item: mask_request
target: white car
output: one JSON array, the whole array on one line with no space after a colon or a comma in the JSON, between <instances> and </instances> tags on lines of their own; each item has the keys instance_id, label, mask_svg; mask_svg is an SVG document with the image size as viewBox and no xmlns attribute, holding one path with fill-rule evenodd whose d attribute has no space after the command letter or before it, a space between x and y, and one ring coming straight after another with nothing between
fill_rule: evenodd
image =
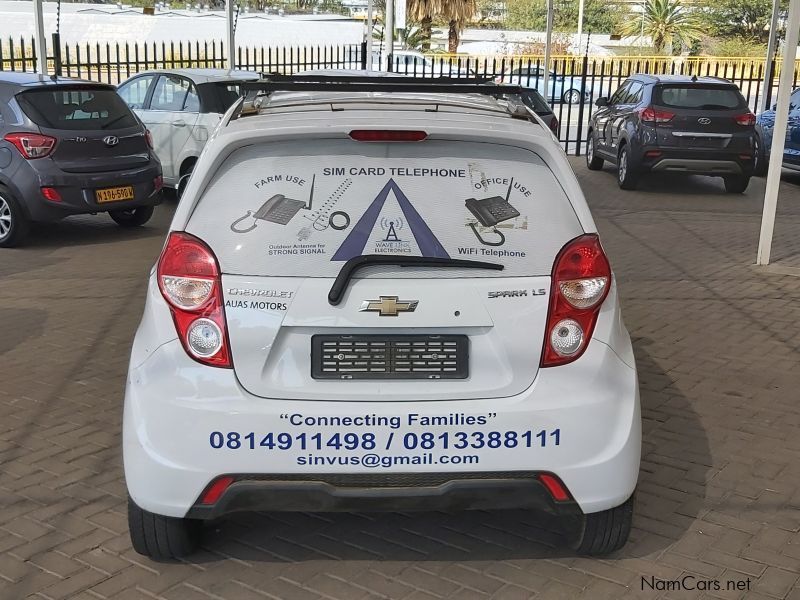
<instances>
[{"instance_id":1,"label":"white car","mask_svg":"<svg viewBox=\"0 0 800 600\"><path fill-rule=\"evenodd\" d=\"M162 163L164 182L166 187L178 188L191 172L210 135L219 123L223 114L240 98L240 86L243 81L254 81L260 77L257 73L246 71L229 71L222 69L166 69L142 72L128 79L117 88L118 93L151 132L156 153Z\"/></svg>"},{"instance_id":2,"label":"white car","mask_svg":"<svg viewBox=\"0 0 800 600\"><path fill-rule=\"evenodd\" d=\"M228 112L207 146L177 208L163 251L150 276L144 313L132 349L124 408L124 465L129 497L129 529L135 551L159 559L188 554L198 545L204 521L239 510L294 511L531 508L562 516L577 552L602 555L622 547L629 534L640 459L641 429L637 375L630 339L621 318L615 281L584 196L563 152L545 125L493 85L439 85L396 77L364 77L343 88L341 79L307 76L263 82L261 96Z\"/></svg>"}]
</instances>

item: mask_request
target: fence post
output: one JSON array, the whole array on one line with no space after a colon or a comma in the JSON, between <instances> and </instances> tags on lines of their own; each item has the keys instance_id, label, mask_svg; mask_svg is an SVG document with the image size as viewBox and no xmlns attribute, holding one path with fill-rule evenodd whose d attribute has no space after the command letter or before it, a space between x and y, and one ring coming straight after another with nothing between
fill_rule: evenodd
<instances>
[{"instance_id":1,"label":"fence post","mask_svg":"<svg viewBox=\"0 0 800 600\"><path fill-rule=\"evenodd\" d=\"M56 32L52 34L53 55L54 65L54 73L56 77L60 77L62 74L62 62L61 53L60 34Z\"/></svg>"},{"instance_id":2,"label":"fence post","mask_svg":"<svg viewBox=\"0 0 800 600\"><path fill-rule=\"evenodd\" d=\"M363 70L367 70L367 41L365 40L361 42L360 48L361 54L360 68Z\"/></svg>"},{"instance_id":3,"label":"fence post","mask_svg":"<svg viewBox=\"0 0 800 600\"><path fill-rule=\"evenodd\" d=\"M581 87L580 92L581 96L578 113L578 125L576 147L575 155L580 157L581 151L581 146L583 134L583 122L585 101L586 81L588 66L588 42L587 44L587 52L582 59L582 64Z\"/></svg>"}]
</instances>

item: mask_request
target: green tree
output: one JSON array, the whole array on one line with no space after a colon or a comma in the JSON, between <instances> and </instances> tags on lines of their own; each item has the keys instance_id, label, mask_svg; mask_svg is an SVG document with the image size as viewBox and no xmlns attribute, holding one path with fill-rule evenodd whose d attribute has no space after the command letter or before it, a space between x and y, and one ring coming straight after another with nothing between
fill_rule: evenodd
<instances>
[{"instance_id":1,"label":"green tree","mask_svg":"<svg viewBox=\"0 0 800 600\"><path fill-rule=\"evenodd\" d=\"M599 33L616 33L631 14L625 5L614 3L610 3L606 0L586 0L584 8L584 21L583 28L584 32ZM512 29L525 30L544 31L546 27L546 0L507 0L507 11L506 26ZM562 32L576 32L579 10L579 0L556 0L554 15L554 30Z\"/></svg>"},{"instance_id":2,"label":"green tree","mask_svg":"<svg viewBox=\"0 0 800 600\"><path fill-rule=\"evenodd\" d=\"M709 1L702 12L700 19L712 34L720 38L728 38L735 37L747 39L763 44L767 43L769 35L769 27L772 9L772 0L714 0L713 2ZM783 0L781 4L785 8L787 2Z\"/></svg>"},{"instance_id":3,"label":"green tree","mask_svg":"<svg viewBox=\"0 0 800 600\"><path fill-rule=\"evenodd\" d=\"M417 37L420 43L420 47L423 52L429 51L431 46L432 26L433 20L441 13L442 7L442 0L410 0L407 5L407 16L410 23L419 24L419 30Z\"/></svg>"},{"instance_id":4,"label":"green tree","mask_svg":"<svg viewBox=\"0 0 800 600\"><path fill-rule=\"evenodd\" d=\"M623 34L629 36L639 36L642 32L651 38L654 49L658 52L665 52L671 56L676 41L682 48L689 48L694 40L699 39L703 32L695 14L685 9L680 0L648 0L644 8L644 13L637 19L629 20L622 30Z\"/></svg>"},{"instance_id":5,"label":"green tree","mask_svg":"<svg viewBox=\"0 0 800 600\"><path fill-rule=\"evenodd\" d=\"M476 0L442 0L440 12L440 16L447 22L449 30L448 35L448 53L456 53L464 27L473 19L477 12L477 5Z\"/></svg>"}]
</instances>

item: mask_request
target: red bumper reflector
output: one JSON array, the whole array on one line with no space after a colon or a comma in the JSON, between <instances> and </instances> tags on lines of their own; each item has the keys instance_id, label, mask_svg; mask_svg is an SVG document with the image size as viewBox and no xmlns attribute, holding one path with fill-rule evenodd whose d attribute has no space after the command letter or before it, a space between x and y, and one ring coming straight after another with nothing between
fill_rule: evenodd
<instances>
[{"instance_id":1,"label":"red bumper reflector","mask_svg":"<svg viewBox=\"0 0 800 600\"><path fill-rule=\"evenodd\" d=\"M662 155L662 151L652 150L651 151L647 151L645 154L646 157L657 157Z\"/></svg>"},{"instance_id":2,"label":"red bumper reflector","mask_svg":"<svg viewBox=\"0 0 800 600\"><path fill-rule=\"evenodd\" d=\"M214 505L234 481L234 478L230 476L225 476L217 479L210 485L207 488L201 497L200 502L201 505Z\"/></svg>"},{"instance_id":3,"label":"red bumper reflector","mask_svg":"<svg viewBox=\"0 0 800 600\"><path fill-rule=\"evenodd\" d=\"M566 501L571 499L570 495L563 483L554 475L543 473L538 476L539 479L546 488L554 500L559 501Z\"/></svg>"},{"instance_id":4,"label":"red bumper reflector","mask_svg":"<svg viewBox=\"0 0 800 600\"><path fill-rule=\"evenodd\" d=\"M60 194L56 188L50 187L42 187L41 192L44 198L49 201L54 202L61 202L62 198Z\"/></svg>"}]
</instances>

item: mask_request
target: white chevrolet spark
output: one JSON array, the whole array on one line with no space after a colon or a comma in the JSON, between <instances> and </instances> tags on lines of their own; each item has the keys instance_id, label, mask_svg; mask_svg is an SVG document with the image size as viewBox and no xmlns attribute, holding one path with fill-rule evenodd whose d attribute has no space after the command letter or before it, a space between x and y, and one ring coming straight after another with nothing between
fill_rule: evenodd
<instances>
[{"instance_id":1,"label":"white chevrolet spark","mask_svg":"<svg viewBox=\"0 0 800 600\"><path fill-rule=\"evenodd\" d=\"M250 98L231 108L205 149L177 209L160 258L151 275L144 314L132 348L124 411L124 464L129 497L129 526L134 549L157 560L188 554L199 545L203 522L237 511L419 510L521 508L548 512L566 524L565 537L579 553L600 555L622 548L629 534L640 458L641 427L637 375L630 340L620 315L615 281L591 215L569 163L548 129L511 95L516 88L474 83L440 83L394 78L307 77L274 79L251 85Z\"/></svg>"}]
</instances>

